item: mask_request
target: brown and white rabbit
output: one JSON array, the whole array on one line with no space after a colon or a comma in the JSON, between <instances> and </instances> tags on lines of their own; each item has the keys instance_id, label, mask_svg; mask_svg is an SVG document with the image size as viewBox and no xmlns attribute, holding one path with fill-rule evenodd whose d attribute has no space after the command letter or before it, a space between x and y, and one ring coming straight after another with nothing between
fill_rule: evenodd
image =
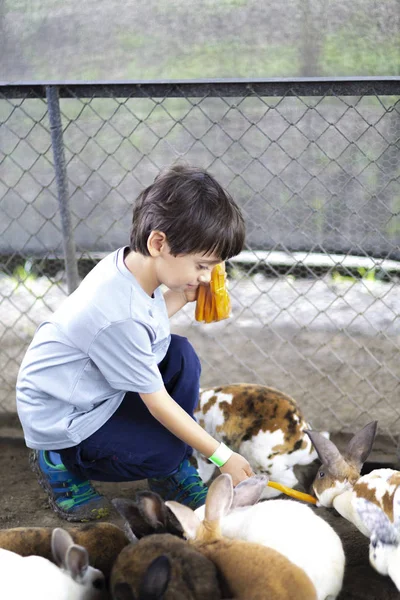
<instances>
[{"instance_id":1,"label":"brown and white rabbit","mask_svg":"<svg viewBox=\"0 0 400 600\"><path fill-rule=\"evenodd\" d=\"M135 501L115 499L112 502L131 529L131 535L142 539L125 547L118 556L112 569L111 580L112 599L117 600L128 600L142 597L144 582L150 585L148 571L153 561L162 556L166 557L169 561L171 569L166 585L157 584L158 596L144 596L147 600L159 598L166 600L221 600L221 593L217 570L214 564L179 536L183 534L183 530L177 520L158 495L152 493L139 492ZM150 530L159 532L149 536ZM175 534L165 533L169 529Z\"/></svg>"},{"instance_id":2,"label":"brown and white rabbit","mask_svg":"<svg viewBox=\"0 0 400 600\"><path fill-rule=\"evenodd\" d=\"M79 526L64 528L69 533L74 543L84 547L88 553L91 566L101 571L108 581L113 563L120 552L130 541L120 528L111 523L90 523ZM11 551L24 557L32 555L40 556L53 561L52 547L51 543L53 528L49 527L20 527L0 530L0 548Z\"/></svg>"},{"instance_id":3,"label":"brown and white rabbit","mask_svg":"<svg viewBox=\"0 0 400 600\"><path fill-rule=\"evenodd\" d=\"M360 476L361 468L371 451L377 428L377 420L368 424L351 438L345 450L341 453L333 442L314 431L307 431L322 463L318 471L312 486L314 492L318 499L320 505L328 507L332 506L345 518L353 523L365 536L369 537L370 533L358 512L356 502L358 498L363 498L378 506L393 522L393 505L395 492L400 485L400 472L395 470L386 468L374 470L365 475Z\"/></svg>"},{"instance_id":4,"label":"brown and white rabbit","mask_svg":"<svg viewBox=\"0 0 400 600\"><path fill-rule=\"evenodd\" d=\"M317 468L309 467L317 458L317 454L304 431L310 428L295 401L284 393L272 388L256 384L238 383L200 390L199 402L194 415L200 425L217 440L224 443L247 459L256 474L266 474L272 480L293 488L301 484L302 475L307 476L311 468L313 478ZM206 482L211 480L216 467L195 450L194 454L201 478ZM280 492L272 488L265 487L262 498L276 497Z\"/></svg>"},{"instance_id":5,"label":"brown and white rabbit","mask_svg":"<svg viewBox=\"0 0 400 600\"><path fill-rule=\"evenodd\" d=\"M230 509L233 499L232 477L228 474L221 474L210 486L206 501L204 521L201 522L190 508L172 501L165 502L181 523L188 538L193 543L195 548L215 564L222 578L223 597L233 597L238 600L294 600L314 600L318 597L314 586L304 571L276 551L259 544L238 540L223 538L221 533L220 520Z\"/></svg>"},{"instance_id":6,"label":"brown and white rabbit","mask_svg":"<svg viewBox=\"0 0 400 600\"><path fill-rule=\"evenodd\" d=\"M376 571L382 575L389 575L396 587L400 592L400 485L396 490L394 497L393 508L393 518L391 521L386 514L375 504L363 498L357 498L355 503L359 515L368 530L370 534L369 561Z\"/></svg>"}]
</instances>

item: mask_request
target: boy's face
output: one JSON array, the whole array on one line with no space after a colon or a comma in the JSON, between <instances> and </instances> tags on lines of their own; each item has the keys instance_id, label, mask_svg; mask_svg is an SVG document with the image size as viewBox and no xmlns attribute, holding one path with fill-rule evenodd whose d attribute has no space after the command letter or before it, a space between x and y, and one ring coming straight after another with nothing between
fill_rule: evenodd
<instances>
[{"instance_id":1,"label":"boy's face","mask_svg":"<svg viewBox=\"0 0 400 600\"><path fill-rule=\"evenodd\" d=\"M186 292L195 291L199 284L209 282L211 277L211 272L214 266L222 261L220 258L210 253L206 254L202 253L184 254L176 256L172 255L164 232L152 231L148 239L147 245L150 255L154 260L153 264L155 270L154 274L158 285L163 284L171 290Z\"/></svg>"},{"instance_id":2,"label":"boy's face","mask_svg":"<svg viewBox=\"0 0 400 600\"><path fill-rule=\"evenodd\" d=\"M158 275L159 281L170 289L178 291L186 291L195 290L199 284L209 282L211 277L211 272L214 266L222 261L214 255L194 254L189 254L173 256L167 247L166 251L160 254L160 258L158 266Z\"/></svg>"}]
</instances>

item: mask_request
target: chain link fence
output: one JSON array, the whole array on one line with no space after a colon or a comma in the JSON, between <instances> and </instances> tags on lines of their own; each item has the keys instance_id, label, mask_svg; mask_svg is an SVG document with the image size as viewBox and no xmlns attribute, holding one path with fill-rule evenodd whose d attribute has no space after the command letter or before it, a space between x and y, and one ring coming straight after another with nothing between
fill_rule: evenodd
<instances>
[{"instance_id":1,"label":"chain link fence","mask_svg":"<svg viewBox=\"0 0 400 600\"><path fill-rule=\"evenodd\" d=\"M242 381L263 383L280 389L296 398L313 427L352 433L372 419L378 419L380 430L396 442L400 433L400 292L398 283L400 274L400 78L364 78L335 80L235 81L48 85L1 85L0 93L0 413L15 413L15 382L20 362L38 324L45 319L103 255L128 242L132 207L135 197L164 167L179 159L208 169L240 204L247 222L247 249L228 264L234 317L222 323L203 325L193 322L193 306L173 317L172 330L190 337L203 363L202 384L209 385Z\"/></svg>"}]
</instances>

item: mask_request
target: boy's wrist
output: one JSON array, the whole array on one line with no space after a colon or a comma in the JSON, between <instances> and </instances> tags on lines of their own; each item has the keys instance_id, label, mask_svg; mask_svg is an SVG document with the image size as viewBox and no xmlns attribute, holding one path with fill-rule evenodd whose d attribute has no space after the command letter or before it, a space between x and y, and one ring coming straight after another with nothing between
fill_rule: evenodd
<instances>
[{"instance_id":1,"label":"boy's wrist","mask_svg":"<svg viewBox=\"0 0 400 600\"><path fill-rule=\"evenodd\" d=\"M222 442L221 442L215 451L208 459L211 462L218 467L223 467L232 455L234 453L231 449Z\"/></svg>"}]
</instances>

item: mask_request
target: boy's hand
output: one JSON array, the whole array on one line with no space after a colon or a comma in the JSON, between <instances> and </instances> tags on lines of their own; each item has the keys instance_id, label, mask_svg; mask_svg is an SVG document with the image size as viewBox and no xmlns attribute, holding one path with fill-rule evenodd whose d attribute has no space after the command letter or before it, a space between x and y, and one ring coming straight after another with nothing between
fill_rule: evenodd
<instances>
[{"instance_id":1,"label":"boy's hand","mask_svg":"<svg viewBox=\"0 0 400 600\"><path fill-rule=\"evenodd\" d=\"M229 473L232 477L234 487L243 480L254 475L254 473L249 463L244 457L237 453L233 453L226 463L220 468L221 473Z\"/></svg>"},{"instance_id":2,"label":"boy's hand","mask_svg":"<svg viewBox=\"0 0 400 600\"><path fill-rule=\"evenodd\" d=\"M186 288L184 292L184 295L186 299L186 302L192 302L197 300L198 292L200 285L207 285L209 284L201 284L198 286L190 289Z\"/></svg>"},{"instance_id":3,"label":"boy's hand","mask_svg":"<svg viewBox=\"0 0 400 600\"><path fill-rule=\"evenodd\" d=\"M192 302L197 300L198 292L201 285L205 285L209 287L212 274L212 271L208 272L210 273L200 276L199 280L200 284L196 288L192 289L186 289L184 293L186 298L187 302ZM225 265L225 261L218 264L220 264L223 270L225 278L225 285L227 280Z\"/></svg>"}]
</instances>

